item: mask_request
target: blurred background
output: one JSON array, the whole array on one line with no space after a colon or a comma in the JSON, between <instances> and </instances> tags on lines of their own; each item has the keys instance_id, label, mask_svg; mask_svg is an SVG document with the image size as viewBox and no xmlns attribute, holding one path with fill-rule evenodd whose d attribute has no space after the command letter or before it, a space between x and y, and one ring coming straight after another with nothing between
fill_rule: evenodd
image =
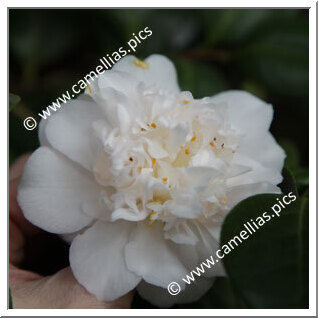
<instances>
[{"instance_id":1,"label":"blurred background","mask_svg":"<svg viewBox=\"0 0 318 318\"><path fill-rule=\"evenodd\" d=\"M192 92L195 98L209 96L228 89L244 89L274 105L274 119L271 130L275 137L288 153L286 164L294 174L300 193L308 187L309 127L309 73L308 10L284 9L206 9L202 10L132 9L119 10L109 9L66 9L62 10L24 9L9 9L9 91L22 98L9 113L9 159L10 163L21 154L35 150L38 146L37 129L28 132L23 125L23 120L30 115L38 118L37 113L54 101L75 83L99 64L99 58L118 50L120 46L125 46L129 39L147 26L152 30L152 35L138 45L135 55L142 59L154 53L167 55L176 65L181 88ZM198 302L187 306L193 308L243 308L244 304L239 300L226 278L220 278L216 282L210 292ZM54 255L48 253L48 266L36 265L38 270L47 274L66 264L55 264ZM136 295L133 304L133 308L147 308L151 306ZM65 247L65 261L67 264L67 247Z\"/></svg>"}]
</instances>

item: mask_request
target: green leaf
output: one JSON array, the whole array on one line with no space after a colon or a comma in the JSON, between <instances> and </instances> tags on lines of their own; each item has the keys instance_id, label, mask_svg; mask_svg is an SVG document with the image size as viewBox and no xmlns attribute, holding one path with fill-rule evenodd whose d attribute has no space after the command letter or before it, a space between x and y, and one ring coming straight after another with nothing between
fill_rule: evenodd
<instances>
[{"instance_id":1,"label":"green leaf","mask_svg":"<svg viewBox=\"0 0 318 318\"><path fill-rule=\"evenodd\" d=\"M222 227L221 240L222 246L228 243L234 236L239 234L242 230L247 230L244 226L248 221L252 223L251 219L258 223L259 229L231 251L223 260L225 268L234 287L251 308L308 308L308 199L299 197L282 210L279 217L273 213L272 206L277 203L277 198L282 202L283 195L263 194L248 198L233 208L226 218ZM267 212L271 219L260 227L259 215L264 219L263 212Z\"/></svg>"},{"instance_id":2,"label":"green leaf","mask_svg":"<svg viewBox=\"0 0 318 318\"><path fill-rule=\"evenodd\" d=\"M21 98L17 95L10 93L9 94L9 111L11 111L16 104L20 102Z\"/></svg>"}]
</instances>

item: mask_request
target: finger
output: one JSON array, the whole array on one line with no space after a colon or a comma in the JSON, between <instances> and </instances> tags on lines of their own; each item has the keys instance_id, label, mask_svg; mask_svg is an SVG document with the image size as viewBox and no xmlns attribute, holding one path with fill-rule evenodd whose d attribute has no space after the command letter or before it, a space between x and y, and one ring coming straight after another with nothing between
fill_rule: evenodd
<instances>
[{"instance_id":1,"label":"finger","mask_svg":"<svg viewBox=\"0 0 318 318\"><path fill-rule=\"evenodd\" d=\"M42 278L43 278L43 276L39 274L26 270L21 269L16 266L12 264L9 264L9 275L10 287L12 291L13 291L22 287L23 287L26 282L30 282L38 280Z\"/></svg>"},{"instance_id":2,"label":"finger","mask_svg":"<svg viewBox=\"0 0 318 318\"><path fill-rule=\"evenodd\" d=\"M24 255L25 238L24 237L22 233L15 223L10 219L9 220L9 262L16 265L21 263L23 259Z\"/></svg>"},{"instance_id":3,"label":"finger","mask_svg":"<svg viewBox=\"0 0 318 318\"><path fill-rule=\"evenodd\" d=\"M112 302L99 301L96 297L89 293L77 282L72 273L71 269L68 267L53 275L38 280L25 282L22 286L14 289L12 293L14 308L71 308L76 309L85 308L89 309L98 308L102 309L113 308L130 308L131 302L132 302L133 292L131 292Z\"/></svg>"},{"instance_id":4,"label":"finger","mask_svg":"<svg viewBox=\"0 0 318 318\"><path fill-rule=\"evenodd\" d=\"M29 156L30 155L25 155L16 160L10 169L9 193L9 216L10 218L25 236L31 236L42 231L33 225L28 221L25 218L20 207L19 206L17 200L17 192L21 174L24 166ZM10 238L14 239L14 235Z\"/></svg>"},{"instance_id":5,"label":"finger","mask_svg":"<svg viewBox=\"0 0 318 318\"><path fill-rule=\"evenodd\" d=\"M10 169L9 174L9 178L10 180L18 178L22 175L23 168L25 164L29 158L31 154L29 153L28 153L21 156L17 159L14 162L11 166Z\"/></svg>"},{"instance_id":6,"label":"finger","mask_svg":"<svg viewBox=\"0 0 318 318\"><path fill-rule=\"evenodd\" d=\"M26 242L26 238L32 236L41 232L41 230L30 223L25 218L18 204L17 199L17 194L19 181L23 170L24 165L29 157L29 155L24 155L16 160L13 164L10 169L9 194L9 262L16 265L21 263L23 259L24 255L24 247Z\"/></svg>"}]
</instances>

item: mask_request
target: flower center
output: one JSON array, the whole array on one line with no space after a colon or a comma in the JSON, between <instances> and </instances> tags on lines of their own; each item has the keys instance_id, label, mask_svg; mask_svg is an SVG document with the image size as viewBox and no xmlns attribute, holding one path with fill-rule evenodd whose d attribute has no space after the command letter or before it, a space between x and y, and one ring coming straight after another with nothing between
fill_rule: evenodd
<instances>
[{"instance_id":1,"label":"flower center","mask_svg":"<svg viewBox=\"0 0 318 318\"><path fill-rule=\"evenodd\" d=\"M134 114L136 118L130 122L130 126L121 131L116 127L110 128L106 137L102 139L104 146L104 151L96 162L94 169L96 178L103 186L112 189L106 200L111 211L119 208L127 210L134 214L145 216L149 225L158 220L166 222L180 216L176 215L182 207L196 218L214 214L216 210L222 210L227 203L226 192L226 181L225 172L237 150L236 134L231 128L226 120L226 110L220 108L203 100L193 100L189 98L185 98L183 93L172 96L167 96L160 92L153 93L149 96L144 92L141 98L139 107L144 111ZM141 67L145 66L136 61Z\"/></svg>"}]
</instances>

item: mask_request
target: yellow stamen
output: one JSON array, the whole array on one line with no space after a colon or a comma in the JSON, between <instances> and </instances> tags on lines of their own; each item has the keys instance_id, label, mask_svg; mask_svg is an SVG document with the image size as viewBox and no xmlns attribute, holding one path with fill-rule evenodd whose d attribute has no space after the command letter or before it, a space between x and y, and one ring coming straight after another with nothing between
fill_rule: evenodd
<instances>
[{"instance_id":1,"label":"yellow stamen","mask_svg":"<svg viewBox=\"0 0 318 318\"><path fill-rule=\"evenodd\" d=\"M210 144L210 146L215 147L215 145L213 141L211 141Z\"/></svg>"},{"instance_id":2,"label":"yellow stamen","mask_svg":"<svg viewBox=\"0 0 318 318\"><path fill-rule=\"evenodd\" d=\"M224 196L221 200L221 202L225 204L227 202L227 198L225 197Z\"/></svg>"},{"instance_id":3,"label":"yellow stamen","mask_svg":"<svg viewBox=\"0 0 318 318\"><path fill-rule=\"evenodd\" d=\"M144 128L139 129L144 132L147 130Z\"/></svg>"},{"instance_id":4,"label":"yellow stamen","mask_svg":"<svg viewBox=\"0 0 318 318\"><path fill-rule=\"evenodd\" d=\"M147 62L140 60L136 58L133 59L133 64L137 67L144 69L148 69L149 68L149 64Z\"/></svg>"},{"instance_id":5,"label":"yellow stamen","mask_svg":"<svg viewBox=\"0 0 318 318\"><path fill-rule=\"evenodd\" d=\"M88 93L91 94L92 94L92 90L89 84L87 86Z\"/></svg>"},{"instance_id":6,"label":"yellow stamen","mask_svg":"<svg viewBox=\"0 0 318 318\"><path fill-rule=\"evenodd\" d=\"M191 142L194 142L196 140L196 136L194 136L191 138Z\"/></svg>"},{"instance_id":7,"label":"yellow stamen","mask_svg":"<svg viewBox=\"0 0 318 318\"><path fill-rule=\"evenodd\" d=\"M139 166L138 168L138 172L141 173L142 169L142 166Z\"/></svg>"},{"instance_id":8,"label":"yellow stamen","mask_svg":"<svg viewBox=\"0 0 318 318\"><path fill-rule=\"evenodd\" d=\"M189 104L191 102L187 100L183 100L184 104Z\"/></svg>"},{"instance_id":9,"label":"yellow stamen","mask_svg":"<svg viewBox=\"0 0 318 318\"><path fill-rule=\"evenodd\" d=\"M154 216L158 213L154 211L153 210L150 214L149 221L151 221L147 223L147 226L151 226L156 219L155 219L151 216Z\"/></svg>"},{"instance_id":10,"label":"yellow stamen","mask_svg":"<svg viewBox=\"0 0 318 318\"><path fill-rule=\"evenodd\" d=\"M166 178L162 178L163 182L167 182L168 178L164 177Z\"/></svg>"},{"instance_id":11,"label":"yellow stamen","mask_svg":"<svg viewBox=\"0 0 318 318\"><path fill-rule=\"evenodd\" d=\"M188 148L185 149L185 154L188 155L190 154L190 152Z\"/></svg>"},{"instance_id":12,"label":"yellow stamen","mask_svg":"<svg viewBox=\"0 0 318 318\"><path fill-rule=\"evenodd\" d=\"M156 162L156 159L154 158L151 159L152 165L153 168Z\"/></svg>"},{"instance_id":13,"label":"yellow stamen","mask_svg":"<svg viewBox=\"0 0 318 318\"><path fill-rule=\"evenodd\" d=\"M158 126L154 123L152 123L151 126L152 128L156 128Z\"/></svg>"}]
</instances>

